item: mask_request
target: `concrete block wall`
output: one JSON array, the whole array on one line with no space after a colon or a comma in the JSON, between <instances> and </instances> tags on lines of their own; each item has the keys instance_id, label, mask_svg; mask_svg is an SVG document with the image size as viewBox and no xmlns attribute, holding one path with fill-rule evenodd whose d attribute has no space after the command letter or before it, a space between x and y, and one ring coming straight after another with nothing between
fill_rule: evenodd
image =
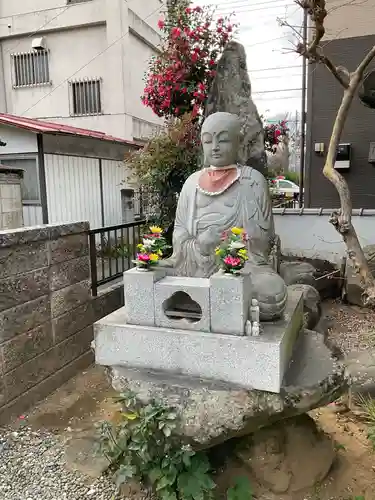
<instances>
[{"instance_id":1,"label":"concrete block wall","mask_svg":"<svg viewBox=\"0 0 375 500\"><path fill-rule=\"evenodd\" d=\"M93 323L111 310L111 300L108 304L105 297L98 297L95 301L91 298L88 234L88 222L61 225L51 225L5 231L0 231L0 421L6 421L10 415L18 415L57 388L79 371L90 365L93 360L90 344L93 337ZM115 308L116 296L112 301Z\"/></svg>"},{"instance_id":2,"label":"concrete block wall","mask_svg":"<svg viewBox=\"0 0 375 500\"><path fill-rule=\"evenodd\" d=\"M282 254L286 256L293 256L302 258L326 260L338 266L340 265L343 257L347 255L346 248L341 236L337 232L329 221L330 216L334 209L304 209L302 212L298 209L274 209L275 229L281 240L281 244ZM353 210L352 217L352 222L362 246L375 244L375 210Z\"/></svg>"}]
</instances>

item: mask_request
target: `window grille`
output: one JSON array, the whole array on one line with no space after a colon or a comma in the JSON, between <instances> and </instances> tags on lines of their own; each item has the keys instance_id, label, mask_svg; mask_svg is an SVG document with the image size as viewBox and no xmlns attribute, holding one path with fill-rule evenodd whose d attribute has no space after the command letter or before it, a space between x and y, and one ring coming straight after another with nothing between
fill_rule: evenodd
<instances>
[{"instance_id":1,"label":"window grille","mask_svg":"<svg viewBox=\"0 0 375 500\"><path fill-rule=\"evenodd\" d=\"M49 57L49 53L45 49L40 51L34 51L27 53L21 53L13 54L12 56L14 64L14 86L17 87L33 86L46 84L50 84Z\"/></svg>"},{"instance_id":2,"label":"window grille","mask_svg":"<svg viewBox=\"0 0 375 500\"><path fill-rule=\"evenodd\" d=\"M101 79L92 79L88 80L84 80L79 80L70 82L71 90L71 115L76 116L102 114L101 84Z\"/></svg>"}]
</instances>

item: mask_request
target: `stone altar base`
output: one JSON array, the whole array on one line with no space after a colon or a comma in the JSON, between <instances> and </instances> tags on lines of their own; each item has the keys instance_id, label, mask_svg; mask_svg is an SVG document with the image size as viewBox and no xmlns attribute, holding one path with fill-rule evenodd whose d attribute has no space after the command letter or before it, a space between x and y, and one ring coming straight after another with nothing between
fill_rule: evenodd
<instances>
[{"instance_id":1,"label":"stone altar base","mask_svg":"<svg viewBox=\"0 0 375 500\"><path fill-rule=\"evenodd\" d=\"M95 349L96 363L103 366L138 370L146 374L150 371L158 373L159 380L168 383L175 376L182 376L194 379L204 379L228 384L242 388L279 393L285 373L288 368L295 342L303 326L303 305L302 294L298 292L289 294L287 306L283 320L262 324L263 331L259 337L229 335L199 331L199 332L151 326L131 325L127 323L126 308L121 308L95 324Z\"/></svg>"},{"instance_id":2,"label":"stone altar base","mask_svg":"<svg viewBox=\"0 0 375 500\"><path fill-rule=\"evenodd\" d=\"M325 344L323 335L306 329L299 335L291 364L285 376L280 394L254 390L248 390L227 384L178 376L171 377L168 383L155 373L149 373L113 366L110 371L114 389L119 392L130 390L134 392L141 403L146 404L155 399L169 407L174 407L179 414L180 422L178 433L182 440L191 444L198 449L208 448L226 441L232 438L244 436L255 432L262 428L326 405L338 399L348 388L348 376L343 365L332 359L332 353Z\"/></svg>"}]
</instances>

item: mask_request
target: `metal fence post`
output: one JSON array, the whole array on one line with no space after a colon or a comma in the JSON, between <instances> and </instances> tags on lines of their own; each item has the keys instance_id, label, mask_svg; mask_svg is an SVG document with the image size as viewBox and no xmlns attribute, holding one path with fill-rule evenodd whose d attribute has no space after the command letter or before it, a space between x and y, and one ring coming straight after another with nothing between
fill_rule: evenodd
<instances>
[{"instance_id":1,"label":"metal fence post","mask_svg":"<svg viewBox=\"0 0 375 500\"><path fill-rule=\"evenodd\" d=\"M96 244L96 242L95 233L89 233L89 246L90 256L91 278L91 282L92 294L95 298L97 295L98 290L97 267Z\"/></svg>"}]
</instances>

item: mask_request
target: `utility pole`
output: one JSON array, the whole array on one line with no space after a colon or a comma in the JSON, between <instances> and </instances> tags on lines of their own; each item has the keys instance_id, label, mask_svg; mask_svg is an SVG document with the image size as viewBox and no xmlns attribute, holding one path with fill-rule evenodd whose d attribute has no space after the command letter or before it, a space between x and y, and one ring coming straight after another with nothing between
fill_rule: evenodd
<instances>
[{"instance_id":1,"label":"utility pole","mask_svg":"<svg viewBox=\"0 0 375 500\"><path fill-rule=\"evenodd\" d=\"M306 90L307 84L306 80L307 74L307 58L303 56L302 81L302 91L301 114L301 139L300 162L300 172L299 207L302 208L304 203L304 182L305 166L305 162L306 124ZM307 45L307 34L308 14L307 9L304 9L303 30L303 43L305 48Z\"/></svg>"}]
</instances>

